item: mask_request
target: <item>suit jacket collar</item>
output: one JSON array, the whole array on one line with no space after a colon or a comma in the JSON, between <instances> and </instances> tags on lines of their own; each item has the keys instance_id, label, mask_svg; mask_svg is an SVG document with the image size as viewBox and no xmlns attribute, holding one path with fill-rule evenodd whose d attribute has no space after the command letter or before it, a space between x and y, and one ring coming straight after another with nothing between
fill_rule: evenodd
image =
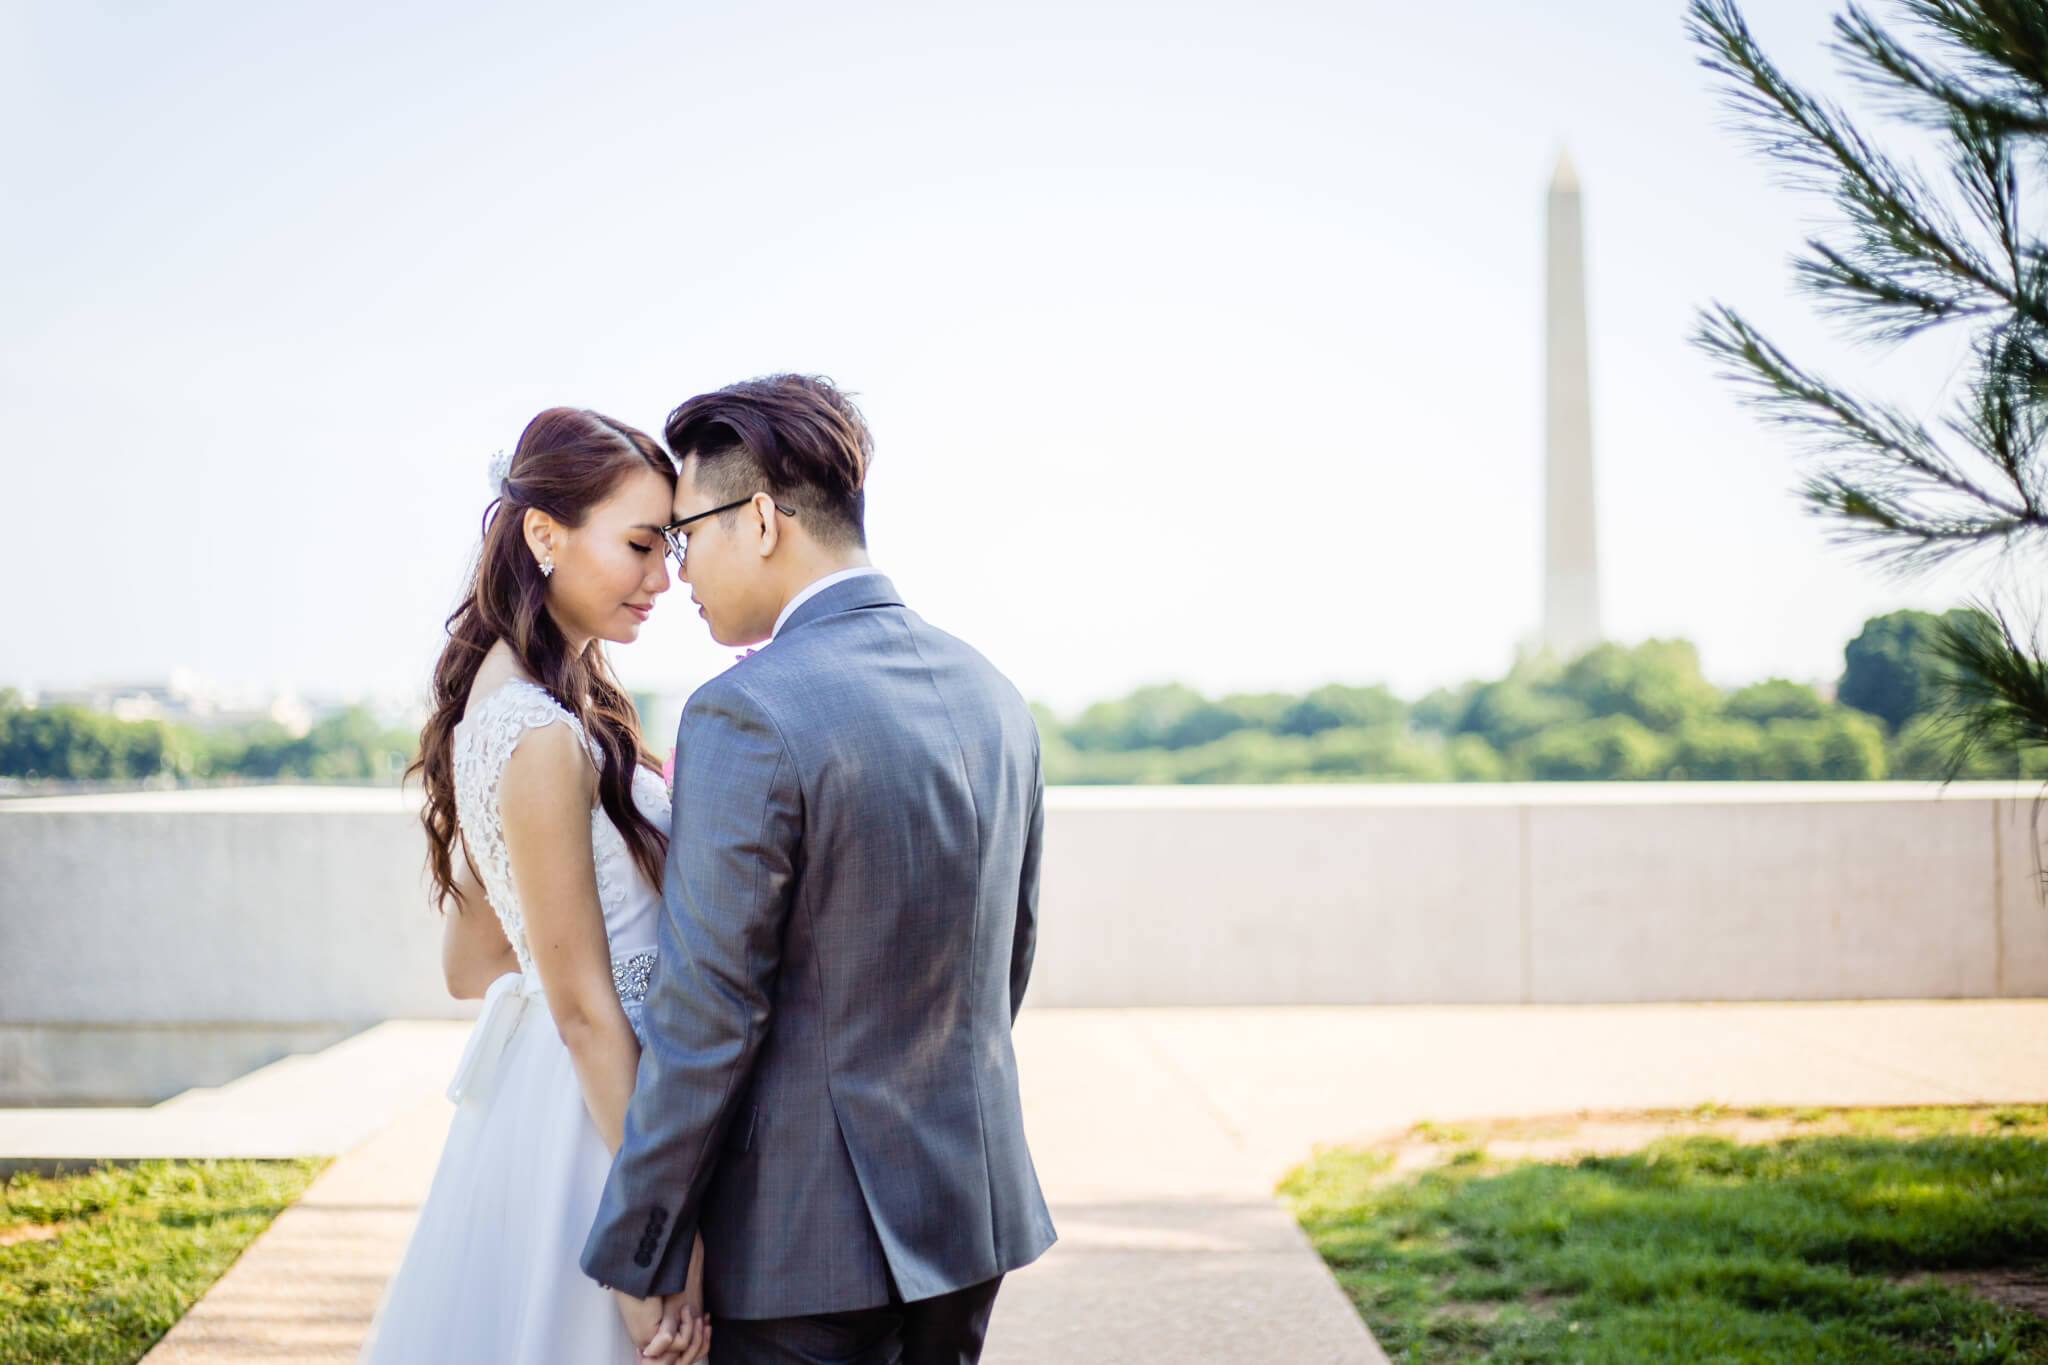
<instances>
[{"instance_id":1,"label":"suit jacket collar","mask_svg":"<svg viewBox=\"0 0 2048 1365\"><path fill-rule=\"evenodd\" d=\"M846 580L828 587L801 604L784 623L777 638L814 620L833 614L875 607L905 605L898 591L885 574L870 573Z\"/></svg>"}]
</instances>

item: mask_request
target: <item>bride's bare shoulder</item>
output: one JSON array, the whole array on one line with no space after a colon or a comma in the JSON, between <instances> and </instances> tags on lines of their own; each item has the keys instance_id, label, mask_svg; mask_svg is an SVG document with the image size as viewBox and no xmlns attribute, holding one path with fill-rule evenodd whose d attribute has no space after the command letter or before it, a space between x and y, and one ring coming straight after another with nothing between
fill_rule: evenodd
<instances>
[{"instance_id":1,"label":"bride's bare shoulder","mask_svg":"<svg viewBox=\"0 0 2048 1365\"><path fill-rule=\"evenodd\" d=\"M464 711L465 718L474 711L482 700L496 693L507 683L516 680L534 684L533 679L520 664L509 645L500 639L491 646L471 683Z\"/></svg>"}]
</instances>

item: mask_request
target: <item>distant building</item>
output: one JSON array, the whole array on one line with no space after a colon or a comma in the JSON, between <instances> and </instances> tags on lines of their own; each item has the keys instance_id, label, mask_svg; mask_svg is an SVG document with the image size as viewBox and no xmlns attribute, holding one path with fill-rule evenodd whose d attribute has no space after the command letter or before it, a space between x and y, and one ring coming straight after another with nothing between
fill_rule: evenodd
<instances>
[{"instance_id":1,"label":"distant building","mask_svg":"<svg viewBox=\"0 0 2048 1365\"><path fill-rule=\"evenodd\" d=\"M305 735L320 714L293 691L271 693L260 689L227 687L212 683L189 670L177 669L162 683L102 683L83 688L40 690L23 695L23 703L32 706L74 706L127 721L153 720L206 728L270 721L295 738Z\"/></svg>"}]
</instances>

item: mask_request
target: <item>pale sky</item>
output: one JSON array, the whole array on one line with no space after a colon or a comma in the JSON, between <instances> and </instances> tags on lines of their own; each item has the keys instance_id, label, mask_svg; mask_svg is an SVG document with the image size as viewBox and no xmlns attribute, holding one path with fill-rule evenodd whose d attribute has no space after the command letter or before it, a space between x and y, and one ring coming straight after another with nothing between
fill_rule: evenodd
<instances>
[{"instance_id":1,"label":"pale sky","mask_svg":"<svg viewBox=\"0 0 2048 1365\"><path fill-rule=\"evenodd\" d=\"M1967 583L1898 584L1832 547L1792 499L1796 462L1686 342L1694 307L1717 297L1744 307L1798 355L1853 375L1872 359L1834 345L1790 290L1786 259L1821 210L1783 189L1722 125L1674 2L1478 0L1474 5L1209 3L160 6L18 2L0 7L0 255L0 466L11 509L0 610L0 685L160 679L173 668L324 694L422 689L475 542L489 458L544 406L588 405L659 434L666 411L695 392L775 369L826 373L859 396L879 446L869 490L871 550L917 611L984 650L1030 696L1067 709L1157 680L1222 692L1383 681L1404 694L1503 670L1540 611L1543 193L1561 147L1584 183L1603 613L1610 638L1691 637L1715 680L1831 679L1863 618L1901 605L1949 606ZM685 692L730 662L676 591L615 663L632 688ZM1749 6L1758 33L1795 73L1827 77L1826 5L1774 0ZM1931 395L1954 363L1938 345L1877 366L1893 389Z\"/></svg>"}]
</instances>

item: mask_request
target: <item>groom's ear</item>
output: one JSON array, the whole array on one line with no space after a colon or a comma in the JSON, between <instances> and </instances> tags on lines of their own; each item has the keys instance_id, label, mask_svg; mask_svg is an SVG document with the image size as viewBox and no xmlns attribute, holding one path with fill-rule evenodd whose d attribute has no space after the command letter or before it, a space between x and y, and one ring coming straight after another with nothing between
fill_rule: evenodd
<instances>
[{"instance_id":1,"label":"groom's ear","mask_svg":"<svg viewBox=\"0 0 2048 1365\"><path fill-rule=\"evenodd\" d=\"M771 495L758 493L754 496L749 512L757 521L758 538L757 543L757 553L764 560L774 553L783 535L783 527Z\"/></svg>"}]
</instances>

